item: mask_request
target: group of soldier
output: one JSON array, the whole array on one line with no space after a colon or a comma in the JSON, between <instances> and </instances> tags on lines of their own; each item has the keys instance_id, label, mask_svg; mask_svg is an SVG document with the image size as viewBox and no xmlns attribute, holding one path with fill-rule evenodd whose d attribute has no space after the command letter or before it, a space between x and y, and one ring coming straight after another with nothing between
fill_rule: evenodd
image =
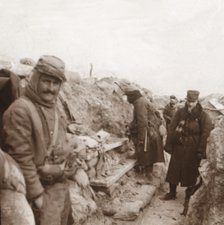
<instances>
[{"instance_id":1,"label":"group of soldier","mask_svg":"<svg viewBox=\"0 0 224 225\"><path fill-rule=\"evenodd\" d=\"M207 139L213 127L211 119L208 114L204 111L202 106L199 101L199 91L195 90L188 90L185 102L183 106L179 108L178 99L173 95L170 96L170 102L165 107L163 111L163 117L166 123L167 135L165 145L162 144L162 138L160 133L161 119L152 104L145 99L138 90L134 89L131 90L127 89L126 93L128 101L134 106L133 120L130 126L130 131L135 147L139 169L147 173L152 171L153 164L159 162L164 162L163 148L164 150L171 155L167 173L166 180L169 184L169 192L161 199L166 200L172 200L176 198L177 188L179 184L183 187L186 187L186 191L185 199L188 200L194 191L197 180L199 176L198 168L201 160L206 158L206 151Z\"/></svg>"},{"instance_id":2,"label":"group of soldier","mask_svg":"<svg viewBox=\"0 0 224 225\"><path fill-rule=\"evenodd\" d=\"M26 200L31 210L27 213L35 219L23 222L29 217L24 218L20 218L20 224L25 224L30 225L34 224L47 225L51 224L58 225L72 224L71 211L67 182L69 172L64 167L64 160L66 157L66 126L64 120L60 115L56 106L56 101L62 85L66 80L65 73L65 65L62 60L55 56L43 55L34 66L29 82L25 88L23 95L14 101L7 109L4 113L2 124L3 124L2 139L2 148L10 159L18 168L24 176L26 188L19 193L27 197L22 200ZM195 185L198 174L198 167L201 159L206 158L206 149L207 139L212 128L211 120L204 110L199 102L199 92L194 90L188 90L185 106L178 109L176 106L177 100L175 96L170 96L170 103L165 109L163 114L166 121L167 133L167 137L165 146L163 145L162 138L160 134L161 117L150 102L144 97L138 89L126 88L124 93L127 97L128 102L134 106L133 115L133 120L130 124L130 134L135 147L138 171L142 173L148 174L152 171L154 162L164 162L164 148L171 156L166 181L169 182L170 188L169 192L164 196L164 200L176 199L176 190L178 183L182 186L187 187L186 192L187 197L190 197L192 187ZM19 189L20 183L15 181L6 182L2 179L5 189L0 191L2 196ZM3 224L19 224L12 221L10 216L2 218ZM12 211L19 206L14 203L8 203L7 207ZM60 155L61 160L58 160L58 155ZM17 223L19 219L19 215L17 215Z\"/></svg>"}]
</instances>

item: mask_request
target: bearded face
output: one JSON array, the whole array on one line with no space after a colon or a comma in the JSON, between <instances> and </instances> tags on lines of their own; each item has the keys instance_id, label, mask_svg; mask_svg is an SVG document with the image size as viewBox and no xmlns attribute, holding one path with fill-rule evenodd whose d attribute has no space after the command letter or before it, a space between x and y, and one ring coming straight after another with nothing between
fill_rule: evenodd
<instances>
[{"instance_id":1,"label":"bearded face","mask_svg":"<svg viewBox=\"0 0 224 225\"><path fill-rule=\"evenodd\" d=\"M55 101L59 93L61 85L61 81L58 79L54 77L48 75L42 74L41 73L37 87L37 91L39 95L39 96L42 100L43 101L48 103L51 102Z\"/></svg>"},{"instance_id":2,"label":"bearded face","mask_svg":"<svg viewBox=\"0 0 224 225\"><path fill-rule=\"evenodd\" d=\"M186 101L188 112L190 112L191 114L192 111L196 106L198 102L197 100L193 101L187 100L187 103Z\"/></svg>"}]
</instances>

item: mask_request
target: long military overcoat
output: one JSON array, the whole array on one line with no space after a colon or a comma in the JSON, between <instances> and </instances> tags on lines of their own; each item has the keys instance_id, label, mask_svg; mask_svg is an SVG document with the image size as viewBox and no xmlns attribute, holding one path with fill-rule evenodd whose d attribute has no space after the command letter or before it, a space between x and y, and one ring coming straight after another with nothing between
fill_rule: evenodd
<instances>
[{"instance_id":1,"label":"long military overcoat","mask_svg":"<svg viewBox=\"0 0 224 225\"><path fill-rule=\"evenodd\" d=\"M198 175L198 168L200 161L200 155L204 158L206 157L206 151L207 139L212 128L212 122L208 114L204 112L200 104L198 103L193 113L189 113L186 106L177 110L171 122L170 131L168 135L166 143L165 148L167 152L171 153L171 158L168 169L166 180L171 183L176 185L180 182L181 186L187 187L188 186L193 186L196 182Z\"/></svg>"},{"instance_id":2,"label":"long military overcoat","mask_svg":"<svg viewBox=\"0 0 224 225\"><path fill-rule=\"evenodd\" d=\"M133 140L137 154L138 164L142 166L150 166L154 163L159 162L164 162L163 146L162 142L162 138L159 132L159 127L161 123L160 119L156 113L156 111L150 102L142 96L133 102L134 109L133 112L133 120L131 124L131 131Z\"/></svg>"}]
</instances>

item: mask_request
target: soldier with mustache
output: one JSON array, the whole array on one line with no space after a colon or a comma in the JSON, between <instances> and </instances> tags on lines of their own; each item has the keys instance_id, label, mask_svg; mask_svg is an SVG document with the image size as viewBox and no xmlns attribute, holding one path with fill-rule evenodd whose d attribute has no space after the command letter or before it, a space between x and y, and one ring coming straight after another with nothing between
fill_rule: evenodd
<instances>
[{"instance_id":1,"label":"soldier with mustache","mask_svg":"<svg viewBox=\"0 0 224 225\"><path fill-rule=\"evenodd\" d=\"M169 191L163 198L163 200L171 200L176 198L176 190L179 183L182 187L186 187L186 199L189 199L194 189L197 179L199 175L198 169L200 162L200 160L206 158L206 151L207 139L209 135L212 128L212 122L210 117L204 110L202 106L199 102L199 91L195 90L187 90L187 96L185 106L177 110L177 111L172 119L165 146L165 149L171 156L167 174L166 181L169 182Z\"/></svg>"},{"instance_id":2,"label":"soldier with mustache","mask_svg":"<svg viewBox=\"0 0 224 225\"><path fill-rule=\"evenodd\" d=\"M24 176L26 185L26 196L34 212L36 224L47 225L51 224L58 225L66 225L70 209L69 195L62 165L63 159L60 161L55 161L56 152L66 156L67 153L64 147L66 144L66 129L65 122L60 115L56 105L57 98L61 87L64 81L66 81L65 74L65 64L59 57L45 55L40 57L33 70L29 84L26 86L24 95L12 103L5 113L3 119L3 148L18 164Z\"/></svg>"}]
</instances>

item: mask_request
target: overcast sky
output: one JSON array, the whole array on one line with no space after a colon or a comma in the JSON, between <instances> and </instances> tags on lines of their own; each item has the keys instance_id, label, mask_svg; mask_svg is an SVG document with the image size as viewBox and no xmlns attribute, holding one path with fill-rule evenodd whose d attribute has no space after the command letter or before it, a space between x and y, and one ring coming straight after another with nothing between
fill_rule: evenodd
<instances>
[{"instance_id":1,"label":"overcast sky","mask_svg":"<svg viewBox=\"0 0 224 225\"><path fill-rule=\"evenodd\" d=\"M137 83L146 88L152 90L154 94L174 94L180 97L184 97L187 89L199 89L202 96L212 93L224 93L224 0L218 0L29 0L0 0L1 9L0 22L1 33L0 38L0 56L15 60L25 57L31 57L36 61L41 54L52 54L64 59L68 69L78 72L83 76L88 76L91 62L93 66L93 75L100 78L106 76L114 76L128 79Z\"/></svg>"}]
</instances>

